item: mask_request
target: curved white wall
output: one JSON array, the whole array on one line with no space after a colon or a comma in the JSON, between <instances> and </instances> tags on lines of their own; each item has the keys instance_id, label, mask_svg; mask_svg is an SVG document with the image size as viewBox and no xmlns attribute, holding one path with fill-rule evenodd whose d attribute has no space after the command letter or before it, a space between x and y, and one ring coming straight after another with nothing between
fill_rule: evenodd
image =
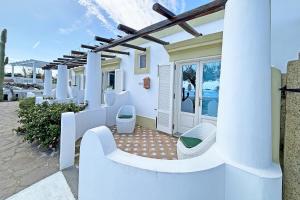
<instances>
[{"instance_id":1,"label":"curved white wall","mask_svg":"<svg viewBox=\"0 0 300 200\"><path fill-rule=\"evenodd\" d=\"M235 163L225 163L213 147L200 156L191 159L177 160L165 160L153 159L134 155L117 149L112 133L107 127L102 126L89 130L85 133L81 143L81 148L79 174L79 200L96 200L100 199L111 200L117 200L121 199L128 200L192 200L196 199L211 200L281 200L281 174L279 166L272 166L268 169L260 170L244 168Z\"/></svg>"}]
</instances>

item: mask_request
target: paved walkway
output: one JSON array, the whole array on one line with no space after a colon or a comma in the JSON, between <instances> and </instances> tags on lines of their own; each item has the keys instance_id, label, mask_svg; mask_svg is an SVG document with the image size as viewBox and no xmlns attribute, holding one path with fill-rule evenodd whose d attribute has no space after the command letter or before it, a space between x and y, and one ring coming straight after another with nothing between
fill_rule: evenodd
<instances>
[{"instance_id":1,"label":"paved walkway","mask_svg":"<svg viewBox=\"0 0 300 200\"><path fill-rule=\"evenodd\" d=\"M50 155L48 153L37 151L37 147L34 147L26 142L24 142L22 136L18 136L11 131L18 126L18 119L16 110L18 107L18 102L0 102L0 200L2 200L44 178L58 171L58 154Z\"/></svg>"}]
</instances>

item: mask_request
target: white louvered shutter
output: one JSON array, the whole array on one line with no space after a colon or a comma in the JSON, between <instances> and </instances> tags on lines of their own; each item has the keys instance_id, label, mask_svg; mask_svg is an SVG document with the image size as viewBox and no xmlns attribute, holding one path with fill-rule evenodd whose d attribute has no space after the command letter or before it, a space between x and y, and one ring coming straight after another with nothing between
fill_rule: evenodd
<instances>
[{"instance_id":1,"label":"white louvered shutter","mask_svg":"<svg viewBox=\"0 0 300 200\"><path fill-rule=\"evenodd\" d=\"M115 91L118 93L124 91L124 73L122 69L116 69L115 72Z\"/></svg>"},{"instance_id":2,"label":"white louvered shutter","mask_svg":"<svg viewBox=\"0 0 300 200\"><path fill-rule=\"evenodd\" d=\"M173 87L174 69L173 65L159 65L158 67L159 83L158 100L157 121L157 129L160 131L167 133L172 134L173 125L172 121L173 101Z\"/></svg>"}]
</instances>

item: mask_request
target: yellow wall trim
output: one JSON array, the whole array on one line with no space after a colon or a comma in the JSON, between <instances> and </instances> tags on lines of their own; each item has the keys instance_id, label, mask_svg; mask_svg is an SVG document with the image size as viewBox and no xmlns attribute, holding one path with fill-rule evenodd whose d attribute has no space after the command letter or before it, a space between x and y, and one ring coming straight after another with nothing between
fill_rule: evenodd
<instances>
[{"instance_id":1,"label":"yellow wall trim","mask_svg":"<svg viewBox=\"0 0 300 200\"><path fill-rule=\"evenodd\" d=\"M280 119L281 113L280 115L281 109L281 92L279 89L281 86L281 71L278 69L273 67L271 68L272 78L272 150L272 154L273 162L279 163L280 159L280 154L279 156L280 148Z\"/></svg>"},{"instance_id":2,"label":"yellow wall trim","mask_svg":"<svg viewBox=\"0 0 300 200\"><path fill-rule=\"evenodd\" d=\"M165 46L165 48L169 54L170 58L170 61L177 61L181 60L197 58L204 57L221 55L222 51L222 46L223 32L219 32L217 33L211 34L200 37L190 39L183 41L182 41L168 45Z\"/></svg>"},{"instance_id":3,"label":"yellow wall trim","mask_svg":"<svg viewBox=\"0 0 300 200\"><path fill-rule=\"evenodd\" d=\"M111 59L105 60L101 62L102 68L107 67L109 67L115 65L119 65L121 61L121 58L115 58Z\"/></svg>"},{"instance_id":4,"label":"yellow wall trim","mask_svg":"<svg viewBox=\"0 0 300 200\"><path fill-rule=\"evenodd\" d=\"M146 47L146 52L141 51L137 50L135 50L134 61L134 74L145 74L150 73L150 47L148 47L147 49ZM140 68L139 65L139 55L143 55L144 53L146 56L146 67L144 68Z\"/></svg>"},{"instance_id":5,"label":"yellow wall trim","mask_svg":"<svg viewBox=\"0 0 300 200\"><path fill-rule=\"evenodd\" d=\"M105 71L111 71L117 69L121 68L120 67L121 58L112 58L114 59L109 59L101 62L102 68ZM80 67L73 68L73 70L74 70L76 74L80 74L84 73L84 66L80 66Z\"/></svg>"},{"instance_id":6,"label":"yellow wall trim","mask_svg":"<svg viewBox=\"0 0 300 200\"><path fill-rule=\"evenodd\" d=\"M154 119L141 116L137 115L136 117L136 121L137 125L141 125L140 126L154 130L156 129L156 120Z\"/></svg>"}]
</instances>

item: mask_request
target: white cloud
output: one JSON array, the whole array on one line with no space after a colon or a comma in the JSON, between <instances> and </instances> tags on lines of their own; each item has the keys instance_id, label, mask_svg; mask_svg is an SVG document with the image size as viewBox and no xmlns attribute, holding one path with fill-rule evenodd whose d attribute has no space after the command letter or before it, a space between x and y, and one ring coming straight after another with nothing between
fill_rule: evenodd
<instances>
[{"instance_id":1,"label":"white cloud","mask_svg":"<svg viewBox=\"0 0 300 200\"><path fill-rule=\"evenodd\" d=\"M32 48L35 49L36 48L40 45L40 41L37 41L33 46Z\"/></svg>"},{"instance_id":2,"label":"white cloud","mask_svg":"<svg viewBox=\"0 0 300 200\"><path fill-rule=\"evenodd\" d=\"M94 37L96 35L92 30L88 29L86 31L89 36Z\"/></svg>"},{"instance_id":3,"label":"white cloud","mask_svg":"<svg viewBox=\"0 0 300 200\"><path fill-rule=\"evenodd\" d=\"M78 3L87 8L87 16L96 16L103 25L109 30L116 34L118 33L117 29L115 28L116 24L123 24L136 29L140 29L163 19L163 17L152 10L152 7L154 3L158 2L168 8L174 12L178 13L183 11L185 6L185 0L128 0L121 2L118 0L79 0Z\"/></svg>"},{"instance_id":4,"label":"white cloud","mask_svg":"<svg viewBox=\"0 0 300 200\"><path fill-rule=\"evenodd\" d=\"M59 30L58 30L60 34L66 35L71 33L81 28L80 27L80 26L82 22L80 21L82 20L76 20L70 27L64 28L59 28Z\"/></svg>"}]
</instances>

